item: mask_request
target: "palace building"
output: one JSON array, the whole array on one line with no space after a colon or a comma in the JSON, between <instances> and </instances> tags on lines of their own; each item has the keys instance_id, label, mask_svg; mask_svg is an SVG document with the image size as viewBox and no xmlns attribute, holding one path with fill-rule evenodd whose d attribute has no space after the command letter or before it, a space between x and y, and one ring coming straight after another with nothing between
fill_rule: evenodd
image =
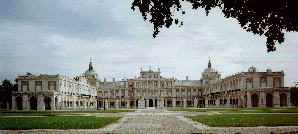
<instances>
[{"instance_id":1,"label":"palace building","mask_svg":"<svg viewBox=\"0 0 298 134\"><path fill-rule=\"evenodd\" d=\"M59 75L25 75L17 77L18 85L18 91L12 93L12 110L71 110L122 109L154 107L159 108L225 108L231 108L272 107L276 108L281 107L290 107L290 87L284 87L284 71L278 71L274 72L270 69L267 69L266 72L258 72L256 67L250 67L247 72L238 73L222 79L220 73L211 67L210 59L208 65L202 74L202 78L198 80L189 80L187 75L185 80L179 80L172 78L162 78L160 69L153 71L150 66L148 71L141 70L139 77L132 79L124 79L116 82L114 77L112 82L106 82L106 77L102 82L90 61L89 68L83 74L72 79Z\"/></svg>"}]
</instances>

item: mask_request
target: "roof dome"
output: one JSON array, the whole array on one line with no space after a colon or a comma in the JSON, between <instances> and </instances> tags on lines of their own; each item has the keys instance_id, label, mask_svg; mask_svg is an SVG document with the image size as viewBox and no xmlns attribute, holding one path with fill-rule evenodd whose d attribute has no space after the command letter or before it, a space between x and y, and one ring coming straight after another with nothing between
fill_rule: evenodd
<instances>
[{"instance_id":1,"label":"roof dome","mask_svg":"<svg viewBox=\"0 0 298 134\"><path fill-rule=\"evenodd\" d=\"M96 74L98 73L94 70L88 70L90 69L86 70L84 74L87 75L91 75Z\"/></svg>"},{"instance_id":2,"label":"roof dome","mask_svg":"<svg viewBox=\"0 0 298 134\"><path fill-rule=\"evenodd\" d=\"M87 69L84 74L87 75L94 75L98 73L94 70L93 69L92 62L90 62L89 67L88 71Z\"/></svg>"},{"instance_id":3,"label":"roof dome","mask_svg":"<svg viewBox=\"0 0 298 134\"><path fill-rule=\"evenodd\" d=\"M211 68L207 68L203 71L206 72L216 72L215 69Z\"/></svg>"}]
</instances>

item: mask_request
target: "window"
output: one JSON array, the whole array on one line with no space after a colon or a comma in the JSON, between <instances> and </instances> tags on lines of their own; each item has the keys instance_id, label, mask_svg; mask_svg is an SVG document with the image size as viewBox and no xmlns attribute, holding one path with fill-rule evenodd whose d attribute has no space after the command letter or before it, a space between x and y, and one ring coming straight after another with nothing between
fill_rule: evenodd
<instances>
[{"instance_id":1,"label":"window","mask_svg":"<svg viewBox=\"0 0 298 134\"><path fill-rule=\"evenodd\" d=\"M266 78L261 78L261 87L266 87Z\"/></svg>"},{"instance_id":2,"label":"window","mask_svg":"<svg viewBox=\"0 0 298 134\"><path fill-rule=\"evenodd\" d=\"M37 91L41 91L42 87L42 82L40 81L35 81L35 90Z\"/></svg>"},{"instance_id":3,"label":"window","mask_svg":"<svg viewBox=\"0 0 298 134\"><path fill-rule=\"evenodd\" d=\"M247 81L246 85L247 83L247 89L252 89L253 87L253 79L251 78L247 78L246 83Z\"/></svg>"}]
</instances>

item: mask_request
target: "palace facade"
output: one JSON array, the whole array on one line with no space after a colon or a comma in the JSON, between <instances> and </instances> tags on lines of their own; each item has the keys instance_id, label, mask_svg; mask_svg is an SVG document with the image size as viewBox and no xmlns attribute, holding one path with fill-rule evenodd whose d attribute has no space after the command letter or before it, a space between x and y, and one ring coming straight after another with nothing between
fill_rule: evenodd
<instances>
[{"instance_id":1,"label":"palace facade","mask_svg":"<svg viewBox=\"0 0 298 134\"><path fill-rule=\"evenodd\" d=\"M290 107L290 87L284 87L284 71L273 72L271 69L267 69L266 72L258 72L254 66L250 67L247 72L238 73L222 79L220 73L211 67L210 59L208 65L202 74L202 78L198 80L189 80L187 75L185 80L179 80L172 78L165 78L161 76L160 68L158 71L152 71L151 68L147 71L141 70L139 77L132 79L124 79L116 82L114 77L112 82L107 82L105 77L103 82L93 68L91 61L88 68L83 75L71 79L60 75L25 75L17 77L18 85L18 91L12 93L12 110L72 110L121 109L154 107L161 108L227 108L276 107Z\"/></svg>"}]
</instances>

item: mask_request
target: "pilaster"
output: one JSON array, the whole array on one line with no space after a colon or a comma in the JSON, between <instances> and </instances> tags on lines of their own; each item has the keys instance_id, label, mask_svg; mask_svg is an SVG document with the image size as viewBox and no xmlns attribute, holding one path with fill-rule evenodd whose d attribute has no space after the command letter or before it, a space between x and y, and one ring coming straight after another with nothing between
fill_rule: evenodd
<instances>
[{"instance_id":1,"label":"pilaster","mask_svg":"<svg viewBox=\"0 0 298 134\"><path fill-rule=\"evenodd\" d=\"M251 100L251 96L250 92L247 92L247 108L252 108Z\"/></svg>"},{"instance_id":2,"label":"pilaster","mask_svg":"<svg viewBox=\"0 0 298 134\"><path fill-rule=\"evenodd\" d=\"M260 92L259 97L259 107L264 108L266 107L266 97L265 92Z\"/></svg>"},{"instance_id":3,"label":"pilaster","mask_svg":"<svg viewBox=\"0 0 298 134\"><path fill-rule=\"evenodd\" d=\"M115 103L115 109L119 109L119 100L116 100Z\"/></svg>"},{"instance_id":4,"label":"pilaster","mask_svg":"<svg viewBox=\"0 0 298 134\"><path fill-rule=\"evenodd\" d=\"M55 101L55 95L52 95L51 100L51 110L56 110ZM73 107L75 105L73 101Z\"/></svg>"},{"instance_id":5,"label":"pilaster","mask_svg":"<svg viewBox=\"0 0 298 134\"><path fill-rule=\"evenodd\" d=\"M12 96L12 110L14 110L12 111L17 110L16 101L16 96Z\"/></svg>"},{"instance_id":6,"label":"pilaster","mask_svg":"<svg viewBox=\"0 0 298 134\"><path fill-rule=\"evenodd\" d=\"M45 103L43 95L39 94L37 98L37 109L38 111L42 111L45 110Z\"/></svg>"},{"instance_id":7,"label":"pilaster","mask_svg":"<svg viewBox=\"0 0 298 134\"><path fill-rule=\"evenodd\" d=\"M279 92L274 92L273 103L273 107L275 108L279 108L280 106L280 96Z\"/></svg>"},{"instance_id":8,"label":"pilaster","mask_svg":"<svg viewBox=\"0 0 298 134\"><path fill-rule=\"evenodd\" d=\"M23 110L25 111L29 111L30 110L29 99L28 101L28 96L29 95L25 94L23 96Z\"/></svg>"},{"instance_id":9,"label":"pilaster","mask_svg":"<svg viewBox=\"0 0 298 134\"><path fill-rule=\"evenodd\" d=\"M290 92L287 92L287 107L291 107L290 94Z\"/></svg>"}]
</instances>

